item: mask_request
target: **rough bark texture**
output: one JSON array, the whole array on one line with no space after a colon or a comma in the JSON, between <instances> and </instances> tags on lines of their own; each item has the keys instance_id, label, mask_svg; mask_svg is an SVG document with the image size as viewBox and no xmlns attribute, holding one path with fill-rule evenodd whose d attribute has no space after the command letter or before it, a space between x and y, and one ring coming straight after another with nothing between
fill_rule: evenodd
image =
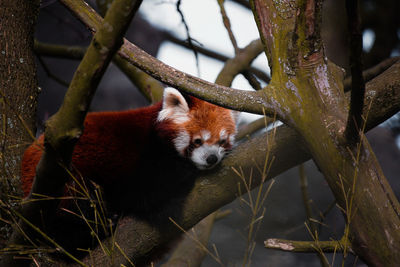
<instances>
[{"instance_id":1,"label":"rough bark texture","mask_svg":"<svg viewBox=\"0 0 400 267\"><path fill-rule=\"evenodd\" d=\"M342 75L336 67L325 59L319 37L320 1L272 1L254 0L253 5L266 51L272 64L273 77L270 85L260 93L255 94L235 93L237 98L230 98L228 93L235 91L198 80L161 64L129 43L125 43L125 52L124 57L157 78L177 87L181 87L195 95L207 98L207 89L226 92L214 102L244 110L244 103L228 103L233 100L247 102L247 108L261 113L264 106L277 113L292 129L286 126L278 127L275 139L265 135L242 144L231 155L226 158L215 172L205 172L197 180L192 192L184 199L176 199L180 203L184 203L182 210L177 211L175 205L168 206L151 224L128 216L119 221L118 229L112 240L103 244L113 249L116 242L123 248L124 253L116 253L109 257L100 247L92 253L92 258L85 259L85 263L97 266L129 265L131 259L139 259L148 254L160 244L173 237L180 231L168 218L172 218L183 228L187 230L207 215L221 206L235 199L240 192L238 185L243 187L243 181L237 178L231 167L242 168L246 174L265 164L266 156L275 160L266 178L272 177L308 159L310 155L302 145L306 145L325 176L343 210L348 226L353 249L370 265L396 266L399 262L399 213L399 205L381 172L379 166L362 135L362 145L351 147L344 142L343 134L347 111L347 101L343 92ZM371 108L367 129L399 109L399 62L367 85L367 102L369 97L374 99ZM258 186L266 174L255 171L251 188ZM79 129L66 133L67 138L75 139L80 132L79 126L73 125L70 129ZM51 168L42 168L44 176L52 177ZM55 159L48 156L45 160L56 166ZM54 185L50 183L46 185L45 192L52 190ZM85 113L87 107L81 107L76 112ZM71 146L60 152L71 151ZM218 93L214 92L211 97L218 97ZM381 104L386 104L383 110ZM264 104L261 97L265 98ZM84 100L85 106L88 100Z\"/></svg>"},{"instance_id":2,"label":"rough bark texture","mask_svg":"<svg viewBox=\"0 0 400 267\"><path fill-rule=\"evenodd\" d=\"M286 123L298 131L303 138L314 160L324 175L335 196L338 204L342 209L347 225L344 235L350 239L353 250L369 265L378 266L397 266L400 262L400 230L400 206L384 176L378 163L365 137L360 133L360 143L356 145L346 143L343 134L345 128L348 105L343 93L343 83L340 70L326 59L319 35L321 1L284 1L252 0L253 11L272 66L272 78L271 83L282 89L276 92L276 100L283 107L279 112Z\"/></svg>"},{"instance_id":3,"label":"rough bark texture","mask_svg":"<svg viewBox=\"0 0 400 267\"><path fill-rule=\"evenodd\" d=\"M15 195L20 195L19 176L20 160L24 150L32 141L32 137L35 133L36 102L39 91L36 76L36 66L34 60L32 48L33 46L33 34L38 10L39 0L35 1L17 0L5 0L0 2L0 110L0 200L4 201L4 204L11 204L8 196ZM3 226L3 221L0 225L1 230L0 235L0 247L2 247L4 242L8 235L7 227ZM1 209L1 217L6 217Z\"/></svg>"},{"instance_id":4,"label":"rough bark texture","mask_svg":"<svg viewBox=\"0 0 400 267\"><path fill-rule=\"evenodd\" d=\"M196 178L196 183L193 189L185 199L177 200L177 203L184 202L183 210L177 211L174 202L166 208L156 221L148 222L129 217L125 217L119 224L114 238L103 244L111 247L113 242L117 242L124 250L125 256L117 251L114 255L113 259L115 263L129 264L126 255L131 259L139 260L161 244L175 237L181 231L167 218L172 217L176 223L184 229L189 229L204 217L237 198L240 193L245 193L243 184L238 177L232 170L232 166L242 169L247 179L252 171L253 176L250 190L256 188L260 183L262 174L257 171L259 166L264 166L267 153L274 161L267 175L267 179L272 178L293 167L310 159L311 156L304 146L301 138L296 131L286 126L280 126L277 130L274 138L266 134L252 139L240 145L222 162L221 167L214 172L203 174ZM394 101L389 105L391 110L381 108L378 102L373 102L367 124L367 130L373 128L400 109L400 76L396 74L400 71L400 61L383 73L386 77L378 77L367 84L367 95L373 95L381 101ZM112 266L111 258L105 254L100 247L92 252L92 258L87 257L84 262L98 266ZM238 190L240 184L242 191Z\"/></svg>"},{"instance_id":5,"label":"rough bark texture","mask_svg":"<svg viewBox=\"0 0 400 267\"><path fill-rule=\"evenodd\" d=\"M30 239L24 238L28 235L31 239L39 231L31 225L44 230L47 224L51 224L60 199L64 192L64 185L69 177L66 170L69 166L73 149L83 130L83 123L94 93L101 78L116 51L118 50L122 43L123 36L133 16L141 4L141 0L115 0L112 5L104 20L103 24L94 36L90 45L74 76L70 86L64 98L63 104L57 113L47 121L45 133L44 152L37 168L37 173L30 193L23 205L21 211L18 224L22 232L14 231L9 241L10 248L30 244L34 245ZM2 266L23 266L27 265L27 259L15 259L13 254L8 254L3 259ZM29 201L40 199L42 195L53 198L46 201ZM64 254L69 254L60 247L56 245ZM55 245L53 240L46 239Z\"/></svg>"}]
</instances>

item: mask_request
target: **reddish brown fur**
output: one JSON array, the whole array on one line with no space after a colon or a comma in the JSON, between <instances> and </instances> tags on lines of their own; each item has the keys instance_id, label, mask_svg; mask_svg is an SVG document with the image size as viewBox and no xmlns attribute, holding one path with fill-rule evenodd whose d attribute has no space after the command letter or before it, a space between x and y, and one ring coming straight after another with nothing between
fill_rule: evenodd
<instances>
[{"instance_id":1,"label":"reddish brown fur","mask_svg":"<svg viewBox=\"0 0 400 267\"><path fill-rule=\"evenodd\" d=\"M228 134L235 134L235 124L230 110L224 109L215 105L196 99L190 108L190 120L182 125L183 127L190 135L192 137L204 130L210 131L211 137L206 143L213 144L219 141L219 136L220 132L223 128Z\"/></svg>"},{"instance_id":2,"label":"reddish brown fur","mask_svg":"<svg viewBox=\"0 0 400 267\"><path fill-rule=\"evenodd\" d=\"M173 144L173 140L183 128L192 136L202 130L208 130L212 136L207 142L218 142L220 130L225 129L227 133L234 134L235 126L230 111L191 97L186 97L190 108L189 121L179 125L168 119L158 122L157 117L162 106L161 102L149 107L127 111L117 112L106 112L88 113L84 125L84 132L75 146L72 157L73 173L80 174L86 182L90 180L100 185L104 189L103 197L109 209L109 215L118 215L130 213L136 216L150 221L172 200L179 213L180 200L192 188L194 175L198 171L188 159L180 157ZM89 248L93 243L93 238L86 224L69 213L59 209L59 215L53 224L51 231L54 239L70 252L77 253L76 248ZM22 160L21 175L22 188L25 196L29 194L35 175L37 165L41 157L44 138L42 134L25 152ZM93 212L87 204L68 201L68 209L74 210L74 205L79 205L79 210L75 208L75 213L79 213L86 204L87 208L84 212L88 219ZM226 148L230 148L231 144L226 144ZM72 195L66 190L67 196Z\"/></svg>"},{"instance_id":3,"label":"reddish brown fur","mask_svg":"<svg viewBox=\"0 0 400 267\"><path fill-rule=\"evenodd\" d=\"M177 153L172 146L172 140L183 127L192 136L203 130L208 130L212 137L206 142L217 142L221 128L234 135L235 125L231 115L231 111L192 97L187 97L190 108L190 120L182 125L177 125L168 120L160 123L156 122L162 104L160 103L147 107L133 110L118 112L104 112L88 113L84 125L84 132L77 143L72 156L72 164L85 179L90 179L103 186L112 188L119 183L123 185L130 184L134 173L136 179L145 173L138 175L138 169L144 171L154 166L147 166L157 161L176 160ZM41 156L44 137L43 135L38 138L37 143L32 144L25 152L22 161L22 170L21 174L22 188L26 197L29 193L35 174L37 165ZM227 148L230 149L231 144L226 144Z\"/></svg>"},{"instance_id":4,"label":"reddish brown fur","mask_svg":"<svg viewBox=\"0 0 400 267\"><path fill-rule=\"evenodd\" d=\"M86 118L84 125L84 133L80 138L75 147L72 157L72 164L86 178L94 179L97 183L104 185L111 182L103 179L107 177L115 177L115 173L134 173L140 156L144 150L149 148L151 133L158 112L161 106L161 102L152 106L138 109L120 112L103 112L89 113ZM36 167L41 157L44 138L42 134L38 139L37 143L32 144L25 152L22 161L21 174L22 188L26 197L28 195L36 172ZM164 131L170 131L169 125L164 125Z\"/></svg>"}]
</instances>

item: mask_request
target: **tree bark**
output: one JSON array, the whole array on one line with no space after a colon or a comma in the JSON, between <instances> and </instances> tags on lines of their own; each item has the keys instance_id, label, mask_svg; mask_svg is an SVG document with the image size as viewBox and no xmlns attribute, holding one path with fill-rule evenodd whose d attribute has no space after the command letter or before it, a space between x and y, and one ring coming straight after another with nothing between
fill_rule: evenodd
<instances>
[{"instance_id":1,"label":"tree bark","mask_svg":"<svg viewBox=\"0 0 400 267\"><path fill-rule=\"evenodd\" d=\"M0 199L5 206L5 209L0 209L0 217L5 218L9 218L4 212L8 208L12 201L8 196L15 195L20 196L21 192L19 184L20 170L20 160L25 149L32 141L35 134L36 104L39 91L36 74L36 67L33 54L33 35L40 0L2 0L0 4L0 107L0 183ZM1 220L0 225L1 232L0 235L0 248L4 245L4 241L8 238L8 228Z\"/></svg>"},{"instance_id":2,"label":"tree bark","mask_svg":"<svg viewBox=\"0 0 400 267\"><path fill-rule=\"evenodd\" d=\"M360 143L352 144L344 136L348 106L343 90L343 79L340 69L326 59L320 37L321 11L322 2L317 0L301 1L283 1L279 3L268 0L253 0L252 6L273 73L270 85L280 90L275 89L275 100L283 107L277 112L285 123L297 130L302 137L315 162L324 175L344 215L346 222L345 238L349 238L353 249L369 266L398 266L400 262L400 211L400 205L382 172L373 152L360 129Z\"/></svg>"},{"instance_id":3,"label":"tree bark","mask_svg":"<svg viewBox=\"0 0 400 267\"><path fill-rule=\"evenodd\" d=\"M305 147L301 138L296 131L282 124L276 131L275 136L268 133L245 142L236 147L228 157L221 162L221 166L215 172L199 174L193 189L184 200L177 200L177 204L184 201L185 205L182 210L177 210L174 203L164 209L163 213L158 215L158 220L150 223L130 217L125 217L120 221L114 237L102 243L107 246L112 247L113 242L117 242L123 250L125 255L123 255L117 251L112 255L115 263L128 265L129 263L126 258L139 260L161 244L175 237L181 231L167 218L171 217L180 226L184 229L190 229L200 220L221 207L236 199L240 193L246 193L243 183L236 174L232 171L232 167L243 170L247 183L251 185L250 190L260 185L262 174L258 170L257 166L263 166L267 155L274 161L266 176L266 180L272 178L293 167L310 159L311 156ZM366 129L371 129L400 110L400 78L397 74L400 70L400 62L398 62L378 77L367 83L367 96L375 96L376 100L371 107ZM110 257L104 254L102 248L96 248L89 257L84 260L86 264L93 264L97 266L113 266ZM382 109L380 103L386 103L390 109ZM252 173L251 183L249 181L250 173ZM364 110L369 110L367 105Z\"/></svg>"},{"instance_id":4,"label":"tree bark","mask_svg":"<svg viewBox=\"0 0 400 267\"><path fill-rule=\"evenodd\" d=\"M44 147L42 157L37 167L36 175L29 195L23 203L20 213L14 212L19 217L18 230L14 231L9 241L9 247L22 247L27 244L36 246L32 241L33 237L43 238L54 245L76 262L81 262L66 251L53 240L42 233L46 226L52 223L57 207L64 192L64 186L69 177L67 170L69 166L74 146L83 130L83 123L98 84L102 76L115 53L123 43L123 36L142 1L138 0L115 0L107 13L103 23L98 31L94 36L89 47L74 76L70 86L65 96L64 101L58 112L49 119L46 124ZM2 266L26 266L28 259L16 259L11 252L3 258ZM38 201L44 196L51 197L46 201ZM33 39L30 47L33 48Z\"/></svg>"}]
</instances>

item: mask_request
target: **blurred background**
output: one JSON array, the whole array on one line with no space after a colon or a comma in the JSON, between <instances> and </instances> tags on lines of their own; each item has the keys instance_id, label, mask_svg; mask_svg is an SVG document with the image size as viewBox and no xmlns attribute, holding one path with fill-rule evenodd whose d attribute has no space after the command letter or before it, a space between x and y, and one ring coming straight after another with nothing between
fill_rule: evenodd
<instances>
[{"instance_id":1,"label":"blurred background","mask_svg":"<svg viewBox=\"0 0 400 267\"><path fill-rule=\"evenodd\" d=\"M176 0L145 0L127 33L126 38L160 60L176 68L209 81L214 82L226 59L234 57L234 50L222 20L217 0L182 0L178 10ZM265 211L257 230L256 243L251 258L251 266L321 266L318 257L314 254L297 254L268 250L264 248L263 242L268 238L278 238L298 240L313 240L304 223L306 218L299 182L299 169L296 167L276 177L264 204ZM388 58L400 55L400 0L362 0L362 19L364 50L364 67L369 68ZM210 253L217 254L224 266L242 266L244 254L247 246L247 238L250 220L250 210L245 201L237 200L223 208L233 210L230 215L216 222L209 243ZM39 100L37 119L38 131L42 130L44 121L56 112L62 101L68 85L80 61L47 57L37 55L38 74L39 84L42 90ZM87 46L93 35L56 0L44 0L41 6L36 32L36 39L41 42L55 44ZM148 105L147 101L117 67L111 64L102 80L91 107L91 111L106 110L121 110ZM397 196L400 197L400 118L398 114L380 126L370 131L367 135L382 167ZM338 208L334 206L333 197L328 186L311 160L305 164L311 203L314 215L325 214L319 240L340 239L343 232L344 222ZM323 38L328 58L348 71L348 63L346 20L344 0L325 0L323 16ZM230 20L233 32L240 48L244 47L250 42L258 38L258 32L247 0L225 0L225 9ZM269 69L266 57L263 53L253 62L253 66L269 75ZM240 75L233 82L232 88L253 90L245 78ZM345 259L344 266L364 266L361 261L350 256ZM342 265L342 256L326 254L332 266ZM198 52L198 61L192 49L188 48L188 37L195 46L210 52L205 54ZM239 123L244 124L256 119L256 115L242 114ZM209 255L204 261L202 266L221 266ZM87 1L95 8L95 1ZM267 84L260 79L262 85Z\"/></svg>"}]
</instances>

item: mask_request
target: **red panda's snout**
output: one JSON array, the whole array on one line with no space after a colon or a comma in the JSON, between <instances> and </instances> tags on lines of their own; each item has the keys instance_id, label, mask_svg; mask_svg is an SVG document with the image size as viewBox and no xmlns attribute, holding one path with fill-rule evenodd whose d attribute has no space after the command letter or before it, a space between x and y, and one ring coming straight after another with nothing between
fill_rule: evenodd
<instances>
[{"instance_id":1,"label":"red panda's snout","mask_svg":"<svg viewBox=\"0 0 400 267\"><path fill-rule=\"evenodd\" d=\"M173 140L174 147L180 155L188 159L200 170L210 169L216 166L223 158L229 150L231 150L234 143L234 138L236 130L235 120L232 111L214 105L198 99L191 98L190 105L177 89L169 88L165 88L162 109L158 116L158 121L168 120L174 124L176 128L176 135Z\"/></svg>"}]
</instances>

